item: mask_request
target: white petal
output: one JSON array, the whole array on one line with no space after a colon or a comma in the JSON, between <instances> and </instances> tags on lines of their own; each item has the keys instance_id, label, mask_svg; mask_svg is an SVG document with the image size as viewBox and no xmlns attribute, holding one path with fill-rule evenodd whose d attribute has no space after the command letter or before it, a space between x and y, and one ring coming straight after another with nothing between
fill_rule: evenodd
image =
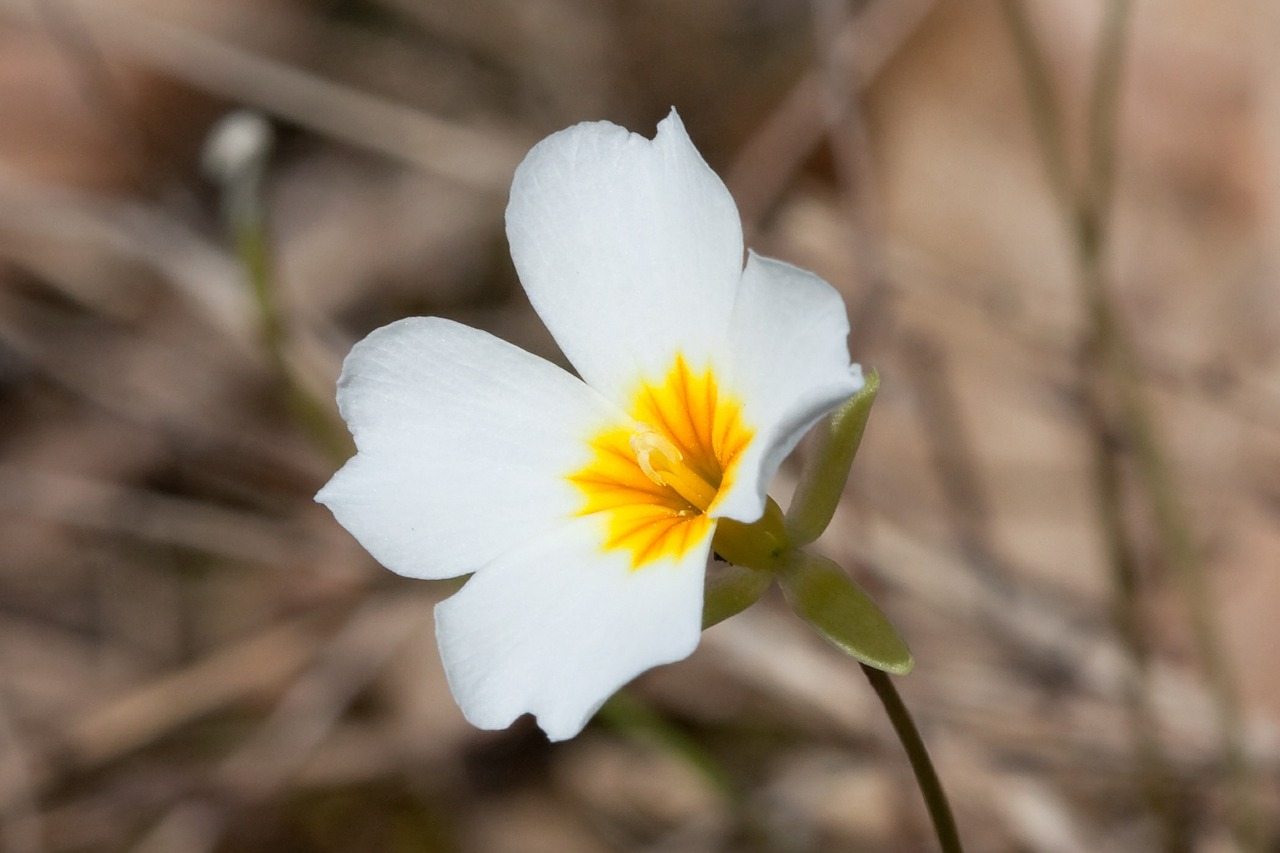
<instances>
[{"instance_id":1,"label":"white petal","mask_svg":"<svg viewBox=\"0 0 1280 853\"><path fill-rule=\"evenodd\" d=\"M739 465L732 490L722 498L716 515L751 522L761 515L767 489L780 464L810 427L862 385L861 370L850 363L847 345L849 326L843 301L837 291L817 276L777 260L760 257L753 252L749 257L735 301L730 337L733 371L731 385L744 403L744 416L757 433Z\"/></svg>"},{"instance_id":2,"label":"white petal","mask_svg":"<svg viewBox=\"0 0 1280 853\"><path fill-rule=\"evenodd\" d=\"M380 563L403 575L433 578L450 577L480 569L510 549L559 526L582 506L582 494L564 478L590 459L585 437L618 417L605 400L568 372L485 333L440 318L409 318L375 331L354 348L345 361L338 393L339 405L360 450L316 496Z\"/></svg>"},{"instance_id":3,"label":"white petal","mask_svg":"<svg viewBox=\"0 0 1280 853\"><path fill-rule=\"evenodd\" d=\"M674 110L659 125L653 141L606 122L580 124L550 136L532 149L515 174L506 220L513 261L533 305L580 376L607 396L630 392L640 376L660 376L669 370L677 349L694 365L721 351L743 259L741 223L729 191L700 157Z\"/></svg>"},{"instance_id":4,"label":"white petal","mask_svg":"<svg viewBox=\"0 0 1280 853\"><path fill-rule=\"evenodd\" d=\"M467 719L479 728L504 729L523 713L531 712L552 741L575 736L609 696L641 672L658 665L683 659L695 649L701 630L702 590L712 526L703 542L687 551L678 562L661 560L632 571L626 552L601 552L599 520L588 517L575 520L554 534L506 556L469 580L462 590L436 607L437 636L449 684Z\"/></svg>"}]
</instances>

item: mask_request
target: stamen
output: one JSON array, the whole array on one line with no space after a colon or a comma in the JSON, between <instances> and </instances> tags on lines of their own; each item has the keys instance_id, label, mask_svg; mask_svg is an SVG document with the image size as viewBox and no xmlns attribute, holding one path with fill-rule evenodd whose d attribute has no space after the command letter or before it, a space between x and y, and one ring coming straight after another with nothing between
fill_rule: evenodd
<instances>
[{"instance_id":1,"label":"stamen","mask_svg":"<svg viewBox=\"0 0 1280 853\"><path fill-rule=\"evenodd\" d=\"M665 436L651 427L644 425L630 439L631 447L643 472L656 484L669 487L700 511L705 512L717 496L717 488L703 478L682 461L684 457L677 447Z\"/></svg>"}]
</instances>

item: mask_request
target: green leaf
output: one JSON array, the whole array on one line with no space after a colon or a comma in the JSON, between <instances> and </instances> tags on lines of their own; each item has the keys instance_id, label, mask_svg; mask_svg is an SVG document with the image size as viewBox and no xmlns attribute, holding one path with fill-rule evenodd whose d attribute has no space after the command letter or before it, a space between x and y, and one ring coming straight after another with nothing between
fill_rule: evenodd
<instances>
[{"instance_id":1,"label":"green leaf","mask_svg":"<svg viewBox=\"0 0 1280 853\"><path fill-rule=\"evenodd\" d=\"M815 541L829 525L841 498L851 465L858 449L880 384L877 372L871 369L862 388L819 425L814 448L806 463L786 516L786 527L791 544L798 548Z\"/></svg>"},{"instance_id":2,"label":"green leaf","mask_svg":"<svg viewBox=\"0 0 1280 853\"><path fill-rule=\"evenodd\" d=\"M904 675L913 668L914 662L907 645L874 601L833 562L818 555L795 551L784 563L778 577L786 599L794 611L836 647L867 665L895 674Z\"/></svg>"},{"instance_id":3,"label":"green leaf","mask_svg":"<svg viewBox=\"0 0 1280 853\"><path fill-rule=\"evenodd\" d=\"M759 599L770 586L774 576L769 573L726 563L716 562L708 568L705 588L702 626L704 630L744 610Z\"/></svg>"}]
</instances>

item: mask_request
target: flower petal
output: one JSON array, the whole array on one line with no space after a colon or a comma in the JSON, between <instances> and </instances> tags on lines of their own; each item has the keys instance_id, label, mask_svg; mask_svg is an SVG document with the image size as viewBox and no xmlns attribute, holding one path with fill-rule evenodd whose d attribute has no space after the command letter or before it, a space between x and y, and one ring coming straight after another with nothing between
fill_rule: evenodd
<instances>
[{"instance_id":1,"label":"flower petal","mask_svg":"<svg viewBox=\"0 0 1280 853\"><path fill-rule=\"evenodd\" d=\"M741 223L731 195L695 149L674 109L650 140L607 122L583 123L550 136L534 147L516 172L505 219L514 263L532 304L580 375L607 396L630 391L638 379L666 372L676 350L696 365L721 352L743 260Z\"/></svg>"},{"instance_id":2,"label":"flower petal","mask_svg":"<svg viewBox=\"0 0 1280 853\"><path fill-rule=\"evenodd\" d=\"M602 551L599 519L585 517L565 525L555 533L509 554L469 580L462 590L436 607L437 637L451 690L469 722L483 729L507 728L521 713L531 712L552 741L575 736L605 700L632 678L651 667L683 659L695 649L701 630L703 580L713 525L709 525L703 542L676 560L657 561L635 571L623 551Z\"/></svg>"},{"instance_id":3,"label":"flower petal","mask_svg":"<svg viewBox=\"0 0 1280 853\"><path fill-rule=\"evenodd\" d=\"M849 327L842 298L836 290L817 276L780 261L751 254L741 280L733 312L729 346L733 368L732 387L744 405L744 419L756 429L756 438L743 456L731 491L722 497L716 515L750 523L761 516L768 487L780 464L810 427L863 384L861 369L850 363L846 339Z\"/></svg>"},{"instance_id":4,"label":"flower petal","mask_svg":"<svg viewBox=\"0 0 1280 853\"><path fill-rule=\"evenodd\" d=\"M552 530L577 513L584 498L565 478L589 459L586 437L620 417L607 402L570 373L484 332L438 318L408 318L379 329L355 346L345 361L337 398L359 451L316 496L381 564L403 575L431 578L451 577L480 569L512 548Z\"/></svg>"}]
</instances>

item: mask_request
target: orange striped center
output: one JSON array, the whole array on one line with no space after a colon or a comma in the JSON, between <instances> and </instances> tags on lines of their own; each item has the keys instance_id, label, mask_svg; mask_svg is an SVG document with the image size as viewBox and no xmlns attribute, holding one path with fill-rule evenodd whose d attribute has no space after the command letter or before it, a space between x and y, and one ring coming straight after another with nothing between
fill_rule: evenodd
<instances>
[{"instance_id":1,"label":"orange striped center","mask_svg":"<svg viewBox=\"0 0 1280 853\"><path fill-rule=\"evenodd\" d=\"M604 513L606 522L606 548L629 550L633 570L660 559L681 557L707 534L714 521L706 514L732 482L735 466L754 434L743 422L741 402L721 392L710 369L694 372L680 354L661 381L641 383L628 412L636 423L609 428L590 439L591 462L568 478L585 495L581 515Z\"/></svg>"}]
</instances>

